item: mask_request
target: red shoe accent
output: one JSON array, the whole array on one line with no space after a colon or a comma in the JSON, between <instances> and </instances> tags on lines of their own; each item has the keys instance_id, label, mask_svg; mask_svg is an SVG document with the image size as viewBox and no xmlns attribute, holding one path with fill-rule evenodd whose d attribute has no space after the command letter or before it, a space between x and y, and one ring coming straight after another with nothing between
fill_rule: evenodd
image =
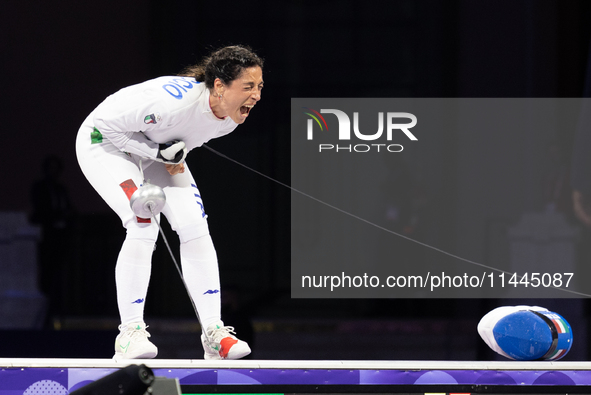
<instances>
[{"instance_id":1,"label":"red shoe accent","mask_svg":"<svg viewBox=\"0 0 591 395\"><path fill-rule=\"evenodd\" d=\"M225 337L227 338L223 338L220 342L221 349L219 353L222 358L226 358L231 347L238 342L237 340L230 337Z\"/></svg>"}]
</instances>

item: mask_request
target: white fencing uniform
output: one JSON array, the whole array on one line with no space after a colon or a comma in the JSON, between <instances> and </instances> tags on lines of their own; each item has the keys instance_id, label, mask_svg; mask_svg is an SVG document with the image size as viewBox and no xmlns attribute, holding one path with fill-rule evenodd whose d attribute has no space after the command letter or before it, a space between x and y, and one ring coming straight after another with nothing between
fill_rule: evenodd
<instances>
[{"instance_id":1,"label":"white fencing uniform","mask_svg":"<svg viewBox=\"0 0 591 395\"><path fill-rule=\"evenodd\" d=\"M210 237L201 194L186 163L185 172L171 176L163 163L156 161L159 145L175 140L184 141L188 151L210 140L231 133L238 125L228 117L219 120L213 113L209 104L210 93L203 83L198 83L192 78L171 76L158 78L125 88L108 97L85 120L78 133L76 147L79 164L87 179L111 208L118 214L128 232L117 262L116 272L117 298L122 324L143 321L143 311L150 275L152 251L158 236L158 226L150 221L138 219L130 208L129 196L143 182L138 164L141 157L145 177L152 184L163 187L167 200L162 212L179 236L181 243L181 263L186 283L198 309L202 322L206 326L220 319L220 293L217 257Z\"/></svg>"}]
</instances>

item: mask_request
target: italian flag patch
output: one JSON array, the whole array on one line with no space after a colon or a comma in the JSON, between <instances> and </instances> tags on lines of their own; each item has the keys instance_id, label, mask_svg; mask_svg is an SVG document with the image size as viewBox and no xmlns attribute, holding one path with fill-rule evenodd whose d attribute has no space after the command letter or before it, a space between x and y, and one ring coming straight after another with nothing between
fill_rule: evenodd
<instances>
[{"instance_id":1,"label":"italian flag patch","mask_svg":"<svg viewBox=\"0 0 591 395\"><path fill-rule=\"evenodd\" d=\"M549 313L551 314L546 314L542 313L551 320L554 324L556 328L558 334L569 333L569 326L562 317L558 316L560 315Z\"/></svg>"},{"instance_id":2,"label":"italian flag patch","mask_svg":"<svg viewBox=\"0 0 591 395\"><path fill-rule=\"evenodd\" d=\"M553 360L561 358L566 352L568 350L562 349L557 349L551 356L546 359L551 360Z\"/></svg>"}]
</instances>

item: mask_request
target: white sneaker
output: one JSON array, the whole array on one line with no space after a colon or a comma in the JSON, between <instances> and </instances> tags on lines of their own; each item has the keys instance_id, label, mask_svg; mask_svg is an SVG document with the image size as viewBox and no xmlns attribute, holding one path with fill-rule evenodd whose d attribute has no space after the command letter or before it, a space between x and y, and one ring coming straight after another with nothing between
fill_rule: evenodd
<instances>
[{"instance_id":1,"label":"white sneaker","mask_svg":"<svg viewBox=\"0 0 591 395\"><path fill-rule=\"evenodd\" d=\"M126 326L120 324L119 329L121 332L117 337L115 343L115 352L114 359L135 359L154 358L157 354L157 347L147 339L151 336L146 330L147 326L142 322L141 322L127 324Z\"/></svg>"},{"instance_id":2,"label":"white sneaker","mask_svg":"<svg viewBox=\"0 0 591 395\"><path fill-rule=\"evenodd\" d=\"M251 350L247 343L236 338L233 334L235 334L233 327L225 326L221 320L207 327L208 340L202 333L201 338L204 350L204 359L209 360L219 360L228 359L232 360L241 358L251 353Z\"/></svg>"}]
</instances>

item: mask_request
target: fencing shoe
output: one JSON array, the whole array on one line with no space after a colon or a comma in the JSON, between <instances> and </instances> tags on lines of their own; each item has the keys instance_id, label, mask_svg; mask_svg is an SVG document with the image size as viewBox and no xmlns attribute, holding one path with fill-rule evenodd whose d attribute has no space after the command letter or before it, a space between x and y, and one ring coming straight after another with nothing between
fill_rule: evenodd
<instances>
[{"instance_id":1,"label":"fencing shoe","mask_svg":"<svg viewBox=\"0 0 591 395\"><path fill-rule=\"evenodd\" d=\"M209 360L220 360L227 359L232 360L241 358L251 353L251 350L247 343L234 337L234 328L229 326L224 326L223 321L218 321L218 322L210 325L207 329L207 340L202 333L201 338L204 350L204 359Z\"/></svg>"},{"instance_id":2,"label":"fencing shoe","mask_svg":"<svg viewBox=\"0 0 591 395\"><path fill-rule=\"evenodd\" d=\"M147 339L151 336L146 330L147 326L142 322L138 322L119 326L120 333L117 337L115 343L115 354L112 359L144 359L157 357L157 347Z\"/></svg>"}]
</instances>

